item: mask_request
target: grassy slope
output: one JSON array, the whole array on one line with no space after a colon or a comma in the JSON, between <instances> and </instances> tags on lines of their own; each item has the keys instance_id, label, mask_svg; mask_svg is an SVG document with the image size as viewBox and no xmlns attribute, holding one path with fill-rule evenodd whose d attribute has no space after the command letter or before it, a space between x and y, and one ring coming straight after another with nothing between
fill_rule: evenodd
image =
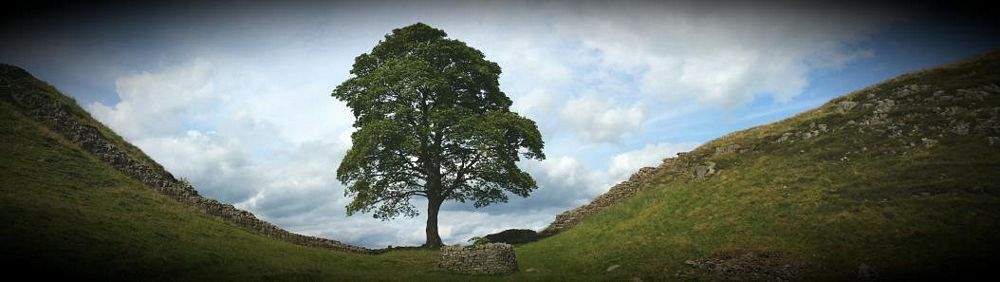
<instances>
[{"instance_id":1,"label":"grassy slope","mask_svg":"<svg viewBox=\"0 0 1000 282\"><path fill-rule=\"evenodd\" d=\"M92 117L89 113L79 106L73 98L62 94L59 90L43 81L35 78L26 73L15 70L16 67L5 65L0 65L0 70L4 71L5 79L13 83L21 84L28 89L38 89L41 91L35 91L31 94L38 95L43 95L59 104L79 121L86 125L96 128L113 143L119 147L124 149L128 155L134 159L145 163L155 169L160 170L165 170L162 166L153 160L143 152L132 144L127 142L119 135Z\"/></svg>"},{"instance_id":2,"label":"grassy slope","mask_svg":"<svg viewBox=\"0 0 1000 282\"><path fill-rule=\"evenodd\" d=\"M377 256L352 254L302 247L258 236L182 205L128 178L22 115L6 102L0 102L0 218L4 225L0 233L0 248L4 266L39 268L51 271L34 273L41 276L57 273L74 273L88 276L119 278L204 279L224 277L230 280L277 278L297 279L368 277L389 279L402 278L456 278L433 271L434 255L427 251L399 251Z\"/></svg>"},{"instance_id":3,"label":"grassy slope","mask_svg":"<svg viewBox=\"0 0 1000 282\"><path fill-rule=\"evenodd\" d=\"M522 266L535 266L539 271L593 275L660 277L691 269L683 262L721 251L736 249L781 251L809 265L806 275L818 278L853 278L861 262L871 266L884 278L961 271L982 265L973 262L996 261L1000 229L1000 146L989 146L985 135L973 133L961 136L929 128L936 125L946 129L949 123L935 112L935 107L960 106L970 110L955 119L977 125L983 118L972 113L976 109L996 109L1000 104L1000 95L993 93L983 101L957 100L930 103L919 101L938 89L961 98L953 90L1000 83L1000 51L973 61L905 76L838 98L815 110L775 123L727 135L692 151L693 157L718 163L721 173L705 181L663 178L646 183L653 187L557 236L518 248ZM847 100L864 101L870 92L878 99L888 98L891 89L915 83L932 85L931 89L913 95L919 99L909 102L896 98L898 104L888 115L896 124L918 125L939 144L931 147L909 146L910 141L921 145L920 134L891 138L886 133L847 125L849 120L859 121L872 110L857 110L845 115L834 112L834 104ZM784 132L808 127L813 122L834 126L833 132L795 143L772 143ZM715 147L728 144L757 148L752 153L712 156ZM618 263L622 267L608 274L604 269Z\"/></svg>"},{"instance_id":4,"label":"grassy slope","mask_svg":"<svg viewBox=\"0 0 1000 282\"><path fill-rule=\"evenodd\" d=\"M859 263L870 264L886 276L897 270L940 270L964 265L960 262L997 255L998 195L1000 152L978 135L935 137L940 144L929 148L904 146L917 137L889 138L877 131L840 130L848 120L862 120L861 111L843 116L832 112L831 105L844 99L861 100L869 92L879 93L915 82L946 90L999 82L1000 54L995 54L959 69L946 69L906 76L835 100L817 110L810 111L784 121L731 134L691 152L693 157L716 162L722 172L705 181L666 177L646 183L652 186L637 196L587 220L575 228L539 242L517 247L522 272L501 279L616 278L671 276L688 268L683 262L728 249L776 250L810 264L810 275L839 279L853 275ZM433 251L398 251L375 256L340 253L292 245L257 236L183 206L128 179L0 101L0 216L6 226L0 232L0 247L5 265L36 265L95 276L156 277L173 279L225 277L229 279L304 278L465 279L433 270ZM780 134L815 122L832 125L836 130L808 140L781 144L771 143ZM930 115L931 107L945 104L900 103L889 115L895 120L910 112ZM732 142L756 149L750 153L711 157L712 148ZM971 108L1000 106L1000 97L993 95L978 104L961 101L950 102ZM926 118L910 122L930 126L942 121ZM617 271L605 272L607 266L621 264Z\"/></svg>"}]
</instances>

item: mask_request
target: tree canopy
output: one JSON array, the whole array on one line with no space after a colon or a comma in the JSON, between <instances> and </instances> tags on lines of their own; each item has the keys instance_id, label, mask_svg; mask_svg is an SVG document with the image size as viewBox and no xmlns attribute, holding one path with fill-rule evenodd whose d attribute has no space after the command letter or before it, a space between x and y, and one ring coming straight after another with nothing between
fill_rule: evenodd
<instances>
[{"instance_id":1,"label":"tree canopy","mask_svg":"<svg viewBox=\"0 0 1000 282\"><path fill-rule=\"evenodd\" d=\"M386 220L402 215L411 217L419 214L410 201L412 197L425 197L428 201L427 246L441 246L437 231L437 213L443 201L473 202L476 208L508 200L507 192L526 198L537 186L532 177L515 165L523 158L544 159L542 137L533 121L510 111L512 101L500 90L498 79L502 69L495 63L485 59L483 53L458 40L448 39L445 32L420 23L405 27L393 30L369 52L356 57L351 73L352 77L337 86L332 95L350 107L356 120L353 126L358 130L352 134L352 145L337 170L337 179L346 185L345 195L354 198L347 208L348 215L358 212L372 213L374 217Z\"/></svg>"}]
</instances>

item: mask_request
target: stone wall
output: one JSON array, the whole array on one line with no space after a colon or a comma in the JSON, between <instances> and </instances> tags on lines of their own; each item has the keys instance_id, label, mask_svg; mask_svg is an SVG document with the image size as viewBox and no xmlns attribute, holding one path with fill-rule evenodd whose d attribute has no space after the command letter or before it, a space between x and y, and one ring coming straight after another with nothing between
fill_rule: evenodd
<instances>
[{"instance_id":1,"label":"stone wall","mask_svg":"<svg viewBox=\"0 0 1000 282\"><path fill-rule=\"evenodd\" d=\"M441 248L438 266L443 269L454 272L468 274L506 274L516 272L518 268L514 249L512 245L501 243L490 243L486 244L465 247L463 246L446 246Z\"/></svg>"},{"instance_id":2,"label":"stone wall","mask_svg":"<svg viewBox=\"0 0 1000 282\"><path fill-rule=\"evenodd\" d=\"M801 142L814 142L818 139L875 133L897 144L902 144L902 148L887 147L885 152L891 154L909 154L911 150L936 147L942 141L952 138L968 138L977 140L989 146L1000 146L1000 108L989 102L1000 93L1000 85L993 83L978 85L963 83L962 87L900 83L907 77L913 77L920 72L905 75L855 92L847 96L835 99L818 109L802 114L824 114L825 119L815 118L810 122L797 124L786 121L729 134L686 153L678 153L678 157L665 159L660 166L643 168L627 180L616 185L590 203L558 215L553 223L540 232L540 236L550 236L576 225L586 218L633 196L643 189L653 186L647 183L651 176L658 175L702 181L721 173L721 169L736 164L709 161L723 159L732 154L756 153L763 147L779 147ZM837 160L848 164L854 156L870 149L855 138L850 138L845 144L857 145L854 150L847 152ZM739 134L760 133L762 129L772 133L759 137L742 137L742 143L735 143L728 139ZM885 86L893 83L902 85L890 87ZM771 129L779 126L787 127L779 130ZM829 124L819 121L836 121Z\"/></svg>"},{"instance_id":3,"label":"stone wall","mask_svg":"<svg viewBox=\"0 0 1000 282\"><path fill-rule=\"evenodd\" d=\"M677 153L677 157L665 158L659 166L641 168L628 179L612 187L606 192L587 204L559 214L552 223L539 233L540 238L551 236L578 224L586 218L598 213L616 204L632 197L641 191L653 186L649 183L649 179L661 179L665 177L671 179L685 179L695 181L705 180L718 173L717 164L706 160L714 151L714 155L739 154L750 152L751 148L743 148L738 145L723 145L716 147L712 144L706 144L690 152Z\"/></svg>"},{"instance_id":4,"label":"stone wall","mask_svg":"<svg viewBox=\"0 0 1000 282\"><path fill-rule=\"evenodd\" d=\"M242 228L265 236L299 245L351 252L372 253L369 249L342 243L338 241L292 233L257 218L251 213L214 200L201 197L191 185L179 180L146 157L130 155L127 149L113 141L110 136L105 136L99 128L95 127L98 123L88 117L81 117L73 114L70 109L77 106L58 100L55 95L61 95L41 86L45 85L23 70L12 66L0 65L0 100L7 102L19 109L25 115L41 123L125 175L143 183L160 193Z\"/></svg>"},{"instance_id":5,"label":"stone wall","mask_svg":"<svg viewBox=\"0 0 1000 282\"><path fill-rule=\"evenodd\" d=\"M642 168L628 179L614 186L588 204L560 214L556 216L556 220L538 234L542 237L547 237L579 224L583 219L599 212L638 193L645 186L641 184L658 172L664 170L673 165L675 158L668 158L658 167L646 167Z\"/></svg>"}]
</instances>

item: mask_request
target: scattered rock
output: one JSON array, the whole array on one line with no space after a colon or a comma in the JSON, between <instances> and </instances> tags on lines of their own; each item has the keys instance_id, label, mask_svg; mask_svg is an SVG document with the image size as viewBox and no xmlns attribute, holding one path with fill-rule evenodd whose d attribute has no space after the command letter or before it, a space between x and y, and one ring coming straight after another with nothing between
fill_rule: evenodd
<instances>
[{"instance_id":1,"label":"scattered rock","mask_svg":"<svg viewBox=\"0 0 1000 282\"><path fill-rule=\"evenodd\" d=\"M967 111L968 110L963 107L956 106L952 106L943 109L938 113L945 116L956 116L961 115L967 112Z\"/></svg>"},{"instance_id":2,"label":"scattered rock","mask_svg":"<svg viewBox=\"0 0 1000 282\"><path fill-rule=\"evenodd\" d=\"M764 281L782 281L797 280L804 268L804 264L792 259L781 253L770 251L730 250L716 253L704 258L684 262L692 267L695 273L690 273L699 276L708 276L709 280L741 280Z\"/></svg>"},{"instance_id":3,"label":"scattered rock","mask_svg":"<svg viewBox=\"0 0 1000 282\"><path fill-rule=\"evenodd\" d=\"M968 89L960 89L956 90L957 94L961 95L966 98L978 101L983 101L992 93L1000 93L1000 87L996 84L992 84L988 85L984 85Z\"/></svg>"},{"instance_id":4,"label":"scattered rock","mask_svg":"<svg viewBox=\"0 0 1000 282\"><path fill-rule=\"evenodd\" d=\"M847 113L857 105L858 105L858 103L853 101L844 101L837 103L836 108L838 113L845 114Z\"/></svg>"},{"instance_id":5,"label":"scattered rock","mask_svg":"<svg viewBox=\"0 0 1000 282\"><path fill-rule=\"evenodd\" d=\"M884 113L874 113L866 118L860 122L861 125L870 126L874 126L879 125L886 124L888 116Z\"/></svg>"},{"instance_id":6,"label":"scattered rock","mask_svg":"<svg viewBox=\"0 0 1000 282\"><path fill-rule=\"evenodd\" d=\"M794 133L788 132L784 133L783 133L779 139L777 139L776 143L782 143L787 141L792 137L794 136Z\"/></svg>"},{"instance_id":7,"label":"scattered rock","mask_svg":"<svg viewBox=\"0 0 1000 282\"><path fill-rule=\"evenodd\" d=\"M872 268L868 265L864 263L860 263L858 267L858 280L863 281L874 281L876 277L876 274Z\"/></svg>"},{"instance_id":8,"label":"scattered rock","mask_svg":"<svg viewBox=\"0 0 1000 282\"><path fill-rule=\"evenodd\" d=\"M924 90L928 88L928 86L924 85L911 84L909 85L903 86L896 89L894 92L898 97L905 97L910 95Z\"/></svg>"},{"instance_id":9,"label":"scattered rock","mask_svg":"<svg viewBox=\"0 0 1000 282\"><path fill-rule=\"evenodd\" d=\"M727 144L729 145L725 145L717 147L716 148L715 154L716 156L721 155L730 154L734 153L738 151L740 147L738 144Z\"/></svg>"},{"instance_id":10,"label":"scattered rock","mask_svg":"<svg viewBox=\"0 0 1000 282\"><path fill-rule=\"evenodd\" d=\"M922 138L921 140L923 144L926 148L930 148L934 146L938 143L936 140L928 138Z\"/></svg>"},{"instance_id":11,"label":"scattered rock","mask_svg":"<svg viewBox=\"0 0 1000 282\"><path fill-rule=\"evenodd\" d=\"M876 101L875 109L875 113L886 113L893 109L895 107L896 103L894 100L890 99L886 99L884 100L880 100Z\"/></svg>"},{"instance_id":12,"label":"scattered rock","mask_svg":"<svg viewBox=\"0 0 1000 282\"><path fill-rule=\"evenodd\" d=\"M607 268L606 271L606 272L610 272L615 270L621 266L619 265L615 264L617 265L612 265Z\"/></svg>"},{"instance_id":13,"label":"scattered rock","mask_svg":"<svg viewBox=\"0 0 1000 282\"><path fill-rule=\"evenodd\" d=\"M829 132L829 127L825 124L818 124L814 122L810 123L809 127L802 132L786 132L774 142L778 143L782 143L788 141L797 136L803 140L807 140L820 135L823 133Z\"/></svg>"},{"instance_id":14,"label":"scattered rock","mask_svg":"<svg viewBox=\"0 0 1000 282\"><path fill-rule=\"evenodd\" d=\"M902 137L903 133L903 131L900 125L894 124L889 124L887 127L889 134L889 138L893 139L897 138Z\"/></svg>"},{"instance_id":15,"label":"scattered rock","mask_svg":"<svg viewBox=\"0 0 1000 282\"><path fill-rule=\"evenodd\" d=\"M965 135L969 133L969 124L964 122L958 122L951 128L951 132L958 135Z\"/></svg>"}]
</instances>

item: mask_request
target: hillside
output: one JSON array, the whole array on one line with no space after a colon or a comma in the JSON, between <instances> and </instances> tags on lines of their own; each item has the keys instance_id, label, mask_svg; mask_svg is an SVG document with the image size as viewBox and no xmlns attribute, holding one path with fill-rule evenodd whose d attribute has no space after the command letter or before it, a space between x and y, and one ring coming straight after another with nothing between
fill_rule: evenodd
<instances>
[{"instance_id":1,"label":"hillside","mask_svg":"<svg viewBox=\"0 0 1000 282\"><path fill-rule=\"evenodd\" d=\"M75 103L48 85L39 81L23 70L12 66L0 65L0 75L3 83L0 89L0 99L15 107L32 119L43 124L49 129L65 138L121 173L149 186L158 192L223 220L259 234L300 245L352 252L371 252L365 248L349 245L336 241L291 233L269 223L259 220L251 213L237 209L231 205L201 197L190 184L175 178L160 165L107 128L92 118Z\"/></svg>"},{"instance_id":2,"label":"hillside","mask_svg":"<svg viewBox=\"0 0 1000 282\"><path fill-rule=\"evenodd\" d=\"M630 275L679 278L692 277L779 279L793 277L838 279L873 278L925 278L929 275L969 275L997 261L1000 223L1000 52L994 52L965 61L904 75L835 99L819 107L779 122L729 134L639 173L588 205L563 214L542 233L555 236L519 249L523 264L535 264L558 271L599 273L614 265L621 265L605 275Z\"/></svg>"},{"instance_id":3,"label":"hillside","mask_svg":"<svg viewBox=\"0 0 1000 282\"><path fill-rule=\"evenodd\" d=\"M92 118L71 99L16 67L1 65L0 70L0 218L6 224L0 233L0 261L7 269L31 272L33 277L67 275L106 279L198 280L222 278L227 280L296 279L316 279L322 277L362 278L367 277L389 279L431 277L448 278L433 271L433 254L427 251L397 251L380 255L362 254L365 250L334 241L288 233L231 206L198 196L191 186L175 179L160 166Z\"/></svg>"},{"instance_id":4,"label":"hillside","mask_svg":"<svg viewBox=\"0 0 1000 282\"><path fill-rule=\"evenodd\" d=\"M474 278L522 280L580 279L789 279L926 278L928 274L972 274L997 261L1000 222L1000 57L998 51L961 62L898 77L844 96L786 120L729 134L653 168L646 168L593 203L560 216L544 234L550 237L516 248L521 272L510 276ZM248 214L203 197L81 110L74 101L16 67L3 66L0 76L0 216L6 225L0 232L1 264L43 276L63 273L99 278L136 278L160 280L361 279L393 280L404 279L466 280L470 277L447 274L435 269L436 252L424 250L399 250L376 254L331 240L286 234Z\"/></svg>"}]
</instances>

